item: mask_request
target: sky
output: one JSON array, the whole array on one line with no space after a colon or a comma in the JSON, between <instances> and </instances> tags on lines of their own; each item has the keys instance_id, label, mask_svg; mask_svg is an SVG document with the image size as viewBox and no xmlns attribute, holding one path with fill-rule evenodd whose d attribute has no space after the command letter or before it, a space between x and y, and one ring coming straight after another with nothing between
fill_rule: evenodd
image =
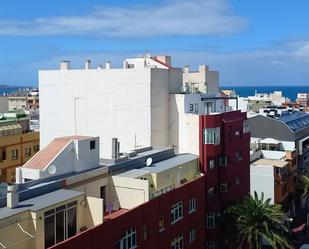
<instances>
[{"instance_id":1,"label":"sky","mask_svg":"<svg viewBox=\"0 0 309 249\"><path fill-rule=\"evenodd\" d=\"M38 69L58 69L60 60L70 60L73 68L82 68L86 59L91 59L94 65L102 64L110 60L113 66L121 66L124 58L137 56L145 54L158 55L164 54L171 55L173 66L178 67L189 65L192 70L196 70L200 64L209 65L211 70L220 71L220 85L225 86L290 85L309 85L309 19L307 13L309 6L309 0L298 0L293 2L286 0L260 0L256 1L240 0L132 0L128 1L122 0L43 0L1 0L0 7L0 84L24 86L36 86L38 82Z\"/></svg>"}]
</instances>

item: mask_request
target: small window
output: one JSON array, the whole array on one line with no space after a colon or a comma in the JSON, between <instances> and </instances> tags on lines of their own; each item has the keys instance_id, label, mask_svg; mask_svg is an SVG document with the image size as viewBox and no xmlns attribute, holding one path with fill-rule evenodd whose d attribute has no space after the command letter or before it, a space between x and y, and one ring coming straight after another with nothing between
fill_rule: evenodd
<instances>
[{"instance_id":1,"label":"small window","mask_svg":"<svg viewBox=\"0 0 309 249\"><path fill-rule=\"evenodd\" d=\"M165 227L164 220L164 216L160 216L159 221L159 232L160 232L164 231Z\"/></svg>"},{"instance_id":2,"label":"small window","mask_svg":"<svg viewBox=\"0 0 309 249\"><path fill-rule=\"evenodd\" d=\"M16 149L17 150L12 150L11 153L11 159L14 160L18 159L18 150Z\"/></svg>"},{"instance_id":3,"label":"small window","mask_svg":"<svg viewBox=\"0 0 309 249\"><path fill-rule=\"evenodd\" d=\"M239 151L237 153L236 151L235 159L236 157L236 161L238 161L242 160L242 153L243 152Z\"/></svg>"},{"instance_id":4,"label":"small window","mask_svg":"<svg viewBox=\"0 0 309 249\"><path fill-rule=\"evenodd\" d=\"M220 156L219 157L219 165L222 166L227 166L229 164L229 160L228 156L222 155Z\"/></svg>"},{"instance_id":5,"label":"small window","mask_svg":"<svg viewBox=\"0 0 309 249\"><path fill-rule=\"evenodd\" d=\"M196 200L197 199L193 198L189 200L189 213L191 213L195 211L196 209Z\"/></svg>"},{"instance_id":6,"label":"small window","mask_svg":"<svg viewBox=\"0 0 309 249\"><path fill-rule=\"evenodd\" d=\"M25 156L27 157L31 156L31 148L26 148L25 151Z\"/></svg>"},{"instance_id":7,"label":"small window","mask_svg":"<svg viewBox=\"0 0 309 249\"><path fill-rule=\"evenodd\" d=\"M211 229L216 227L215 217L215 213L213 212L209 212L206 214L207 222L206 224L207 228Z\"/></svg>"},{"instance_id":8,"label":"small window","mask_svg":"<svg viewBox=\"0 0 309 249\"><path fill-rule=\"evenodd\" d=\"M210 249L215 249L215 241L211 240L212 241L207 241L207 247L205 248Z\"/></svg>"},{"instance_id":9,"label":"small window","mask_svg":"<svg viewBox=\"0 0 309 249\"><path fill-rule=\"evenodd\" d=\"M171 249L183 249L183 236L181 233L181 235L177 237L171 241Z\"/></svg>"},{"instance_id":10,"label":"small window","mask_svg":"<svg viewBox=\"0 0 309 249\"><path fill-rule=\"evenodd\" d=\"M240 131L236 131L235 134L235 136L239 136L240 135Z\"/></svg>"},{"instance_id":11,"label":"small window","mask_svg":"<svg viewBox=\"0 0 309 249\"><path fill-rule=\"evenodd\" d=\"M190 244L196 240L196 229L192 229L191 231L190 229L189 236L189 242Z\"/></svg>"},{"instance_id":12,"label":"small window","mask_svg":"<svg viewBox=\"0 0 309 249\"><path fill-rule=\"evenodd\" d=\"M215 166L215 160L209 160L209 170L213 169Z\"/></svg>"},{"instance_id":13,"label":"small window","mask_svg":"<svg viewBox=\"0 0 309 249\"><path fill-rule=\"evenodd\" d=\"M204 144L213 144L217 145L220 144L220 127L215 127L217 128L205 128L204 131Z\"/></svg>"},{"instance_id":14,"label":"small window","mask_svg":"<svg viewBox=\"0 0 309 249\"><path fill-rule=\"evenodd\" d=\"M198 113L198 103L196 103L195 106L195 113Z\"/></svg>"},{"instance_id":15,"label":"small window","mask_svg":"<svg viewBox=\"0 0 309 249\"><path fill-rule=\"evenodd\" d=\"M220 183L220 192L224 193L229 191L229 184L227 183Z\"/></svg>"},{"instance_id":16,"label":"small window","mask_svg":"<svg viewBox=\"0 0 309 249\"><path fill-rule=\"evenodd\" d=\"M96 143L95 142L97 141L93 140L91 141L90 142L90 150L94 150L95 148Z\"/></svg>"},{"instance_id":17,"label":"small window","mask_svg":"<svg viewBox=\"0 0 309 249\"><path fill-rule=\"evenodd\" d=\"M171 224L173 224L182 219L183 217L183 205L182 201L179 202L175 204L176 205L171 206Z\"/></svg>"},{"instance_id":18,"label":"small window","mask_svg":"<svg viewBox=\"0 0 309 249\"><path fill-rule=\"evenodd\" d=\"M147 240L148 236L148 225L144 225L143 232L144 241L145 240Z\"/></svg>"},{"instance_id":19,"label":"small window","mask_svg":"<svg viewBox=\"0 0 309 249\"><path fill-rule=\"evenodd\" d=\"M34 152L38 152L39 150L39 145L37 144L38 145L34 145L33 150L34 148Z\"/></svg>"},{"instance_id":20,"label":"small window","mask_svg":"<svg viewBox=\"0 0 309 249\"><path fill-rule=\"evenodd\" d=\"M236 186L237 185L241 183L241 177L236 177L235 182Z\"/></svg>"},{"instance_id":21,"label":"small window","mask_svg":"<svg viewBox=\"0 0 309 249\"><path fill-rule=\"evenodd\" d=\"M190 111L193 112L194 110L194 105L192 104L190 104Z\"/></svg>"},{"instance_id":22,"label":"small window","mask_svg":"<svg viewBox=\"0 0 309 249\"><path fill-rule=\"evenodd\" d=\"M215 193L215 188L214 187L210 187L208 191L208 195L211 196L213 196Z\"/></svg>"}]
</instances>

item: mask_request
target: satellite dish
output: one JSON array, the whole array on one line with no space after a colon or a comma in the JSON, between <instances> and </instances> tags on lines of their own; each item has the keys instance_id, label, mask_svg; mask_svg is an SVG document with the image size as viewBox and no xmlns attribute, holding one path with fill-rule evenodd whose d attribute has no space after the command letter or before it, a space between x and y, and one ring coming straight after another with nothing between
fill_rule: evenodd
<instances>
[{"instance_id":1,"label":"satellite dish","mask_svg":"<svg viewBox=\"0 0 309 249\"><path fill-rule=\"evenodd\" d=\"M152 163L152 158L150 157L146 159L146 163L145 161L147 167L149 167Z\"/></svg>"},{"instance_id":2,"label":"satellite dish","mask_svg":"<svg viewBox=\"0 0 309 249\"><path fill-rule=\"evenodd\" d=\"M50 165L48 168L48 172L50 175L54 175L56 173L56 169L55 165Z\"/></svg>"}]
</instances>

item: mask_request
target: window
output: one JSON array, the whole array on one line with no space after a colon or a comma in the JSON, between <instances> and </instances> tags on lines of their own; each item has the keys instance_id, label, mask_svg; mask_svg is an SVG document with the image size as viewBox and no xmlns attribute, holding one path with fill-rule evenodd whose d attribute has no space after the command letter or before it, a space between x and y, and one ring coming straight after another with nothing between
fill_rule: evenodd
<instances>
[{"instance_id":1,"label":"window","mask_svg":"<svg viewBox=\"0 0 309 249\"><path fill-rule=\"evenodd\" d=\"M117 242L117 249L133 249L137 247L136 236L136 228L132 228L128 230L127 230L123 238Z\"/></svg>"},{"instance_id":2,"label":"window","mask_svg":"<svg viewBox=\"0 0 309 249\"><path fill-rule=\"evenodd\" d=\"M164 216L160 216L159 223L159 232L160 232L164 231L165 227L164 220Z\"/></svg>"},{"instance_id":3,"label":"window","mask_svg":"<svg viewBox=\"0 0 309 249\"><path fill-rule=\"evenodd\" d=\"M215 249L215 243L212 239L211 241L207 241L207 249Z\"/></svg>"},{"instance_id":4,"label":"window","mask_svg":"<svg viewBox=\"0 0 309 249\"><path fill-rule=\"evenodd\" d=\"M250 127L248 122L244 122L243 127L243 133L246 133L250 131Z\"/></svg>"},{"instance_id":5,"label":"window","mask_svg":"<svg viewBox=\"0 0 309 249\"><path fill-rule=\"evenodd\" d=\"M242 153L243 152L239 151L237 153L236 151L235 159L236 157L236 161L238 161L242 160Z\"/></svg>"},{"instance_id":6,"label":"window","mask_svg":"<svg viewBox=\"0 0 309 249\"><path fill-rule=\"evenodd\" d=\"M220 156L219 157L219 166L227 166L229 164L229 160L228 156L222 155Z\"/></svg>"},{"instance_id":7,"label":"window","mask_svg":"<svg viewBox=\"0 0 309 249\"><path fill-rule=\"evenodd\" d=\"M212 197L213 195L214 197L215 192L215 188L214 187L210 187L208 191L208 195Z\"/></svg>"},{"instance_id":8,"label":"window","mask_svg":"<svg viewBox=\"0 0 309 249\"><path fill-rule=\"evenodd\" d=\"M25 156L27 157L31 156L31 148L26 148L25 151Z\"/></svg>"},{"instance_id":9,"label":"window","mask_svg":"<svg viewBox=\"0 0 309 249\"><path fill-rule=\"evenodd\" d=\"M236 177L235 182L236 186L237 185L241 183L241 177Z\"/></svg>"},{"instance_id":10,"label":"window","mask_svg":"<svg viewBox=\"0 0 309 249\"><path fill-rule=\"evenodd\" d=\"M39 150L39 145L34 145L33 150L34 148L34 152L38 152Z\"/></svg>"},{"instance_id":11,"label":"window","mask_svg":"<svg viewBox=\"0 0 309 249\"><path fill-rule=\"evenodd\" d=\"M193 198L189 200L189 213L191 213L195 211L196 209L196 200L197 199Z\"/></svg>"},{"instance_id":12,"label":"window","mask_svg":"<svg viewBox=\"0 0 309 249\"><path fill-rule=\"evenodd\" d=\"M104 200L104 211L108 211L106 209L106 186L101 186L100 189L100 198Z\"/></svg>"},{"instance_id":13,"label":"window","mask_svg":"<svg viewBox=\"0 0 309 249\"><path fill-rule=\"evenodd\" d=\"M209 160L209 170L213 169L215 166L215 160Z\"/></svg>"},{"instance_id":14,"label":"window","mask_svg":"<svg viewBox=\"0 0 309 249\"><path fill-rule=\"evenodd\" d=\"M216 227L215 218L215 213L213 212L208 212L206 215L207 221L207 225L206 223L207 228L214 228Z\"/></svg>"},{"instance_id":15,"label":"window","mask_svg":"<svg viewBox=\"0 0 309 249\"><path fill-rule=\"evenodd\" d=\"M144 240L147 240L148 236L148 225L144 225L143 230L143 234Z\"/></svg>"},{"instance_id":16,"label":"window","mask_svg":"<svg viewBox=\"0 0 309 249\"><path fill-rule=\"evenodd\" d=\"M223 192L228 192L229 190L229 184L227 183L220 183L220 192L225 193Z\"/></svg>"},{"instance_id":17,"label":"window","mask_svg":"<svg viewBox=\"0 0 309 249\"><path fill-rule=\"evenodd\" d=\"M195 106L195 113L198 113L198 103L196 103Z\"/></svg>"},{"instance_id":18,"label":"window","mask_svg":"<svg viewBox=\"0 0 309 249\"><path fill-rule=\"evenodd\" d=\"M171 249L183 249L183 236L181 233L181 235L177 237L171 241Z\"/></svg>"},{"instance_id":19,"label":"window","mask_svg":"<svg viewBox=\"0 0 309 249\"><path fill-rule=\"evenodd\" d=\"M2 151L2 155L1 153L2 157L1 160L6 160L6 151Z\"/></svg>"},{"instance_id":20,"label":"window","mask_svg":"<svg viewBox=\"0 0 309 249\"><path fill-rule=\"evenodd\" d=\"M194 105L192 104L190 104L190 110L192 113L194 109Z\"/></svg>"},{"instance_id":21,"label":"window","mask_svg":"<svg viewBox=\"0 0 309 249\"><path fill-rule=\"evenodd\" d=\"M177 222L178 221L183 218L183 205L182 201L180 202L179 202L171 207L171 224L173 224Z\"/></svg>"},{"instance_id":22,"label":"window","mask_svg":"<svg viewBox=\"0 0 309 249\"><path fill-rule=\"evenodd\" d=\"M190 230L189 235L189 242L190 244L194 241L196 240L196 229L192 229L194 230Z\"/></svg>"},{"instance_id":23,"label":"window","mask_svg":"<svg viewBox=\"0 0 309 249\"><path fill-rule=\"evenodd\" d=\"M216 145L220 143L220 127L216 127L218 128L205 128L204 131L204 144L214 144Z\"/></svg>"},{"instance_id":24,"label":"window","mask_svg":"<svg viewBox=\"0 0 309 249\"><path fill-rule=\"evenodd\" d=\"M240 135L240 131L236 131L235 134L235 136L239 136Z\"/></svg>"},{"instance_id":25,"label":"window","mask_svg":"<svg viewBox=\"0 0 309 249\"><path fill-rule=\"evenodd\" d=\"M77 202L76 201L66 204L68 205L63 205L45 212L44 215L44 220L45 242L45 249L53 245L73 236L76 234L76 226L77 206Z\"/></svg>"},{"instance_id":26,"label":"window","mask_svg":"<svg viewBox=\"0 0 309 249\"><path fill-rule=\"evenodd\" d=\"M12 150L11 153L11 159L14 160L18 159L18 150L16 149L17 150Z\"/></svg>"},{"instance_id":27,"label":"window","mask_svg":"<svg viewBox=\"0 0 309 249\"><path fill-rule=\"evenodd\" d=\"M91 142L90 140L90 150L94 150L95 148L95 144L96 146L95 141L96 140L92 140Z\"/></svg>"}]
</instances>

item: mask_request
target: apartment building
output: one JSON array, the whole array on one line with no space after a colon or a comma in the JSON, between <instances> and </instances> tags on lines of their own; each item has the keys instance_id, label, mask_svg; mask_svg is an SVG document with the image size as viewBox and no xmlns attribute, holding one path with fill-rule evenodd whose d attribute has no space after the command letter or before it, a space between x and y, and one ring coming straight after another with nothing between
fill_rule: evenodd
<instances>
[{"instance_id":1,"label":"apartment building","mask_svg":"<svg viewBox=\"0 0 309 249\"><path fill-rule=\"evenodd\" d=\"M38 109L39 107L39 93L37 89L33 89L29 90L30 89L26 89L22 90L19 90L8 95L8 107L9 111L27 110L32 109Z\"/></svg>"},{"instance_id":2,"label":"apartment building","mask_svg":"<svg viewBox=\"0 0 309 249\"><path fill-rule=\"evenodd\" d=\"M33 155L39 151L39 132L31 132L29 129L29 118L23 113L3 113L0 119L0 182L5 182L10 183L15 181L15 168L19 167L28 161Z\"/></svg>"},{"instance_id":3,"label":"apartment building","mask_svg":"<svg viewBox=\"0 0 309 249\"><path fill-rule=\"evenodd\" d=\"M205 181L204 177L199 171L197 156L190 154L175 155L172 148L144 148L133 151L114 159L99 159L100 144L99 137L75 136L57 138L42 150L25 165L17 170L21 183L13 187L8 188L7 198L0 198L0 242L4 247L17 248L73 248L84 245L88 248L100 248L104 240L104 248L122 248L138 246L142 248L168 248L172 246L176 248L201 248L204 244L204 227L205 201L203 192ZM7 235L15 233L14 237Z\"/></svg>"},{"instance_id":4,"label":"apartment building","mask_svg":"<svg viewBox=\"0 0 309 249\"><path fill-rule=\"evenodd\" d=\"M296 103L303 107L303 108L308 109L309 107L309 93L298 93L297 96Z\"/></svg>"},{"instance_id":5,"label":"apartment building","mask_svg":"<svg viewBox=\"0 0 309 249\"><path fill-rule=\"evenodd\" d=\"M199 120L199 150L201 171L205 174L206 180L205 192L206 206L206 244L208 249L215 248L220 248L222 227L222 218L223 211L233 203L241 199L250 193L250 158L249 154L250 146L250 135L246 121L246 114L239 111L230 111L232 112L217 113L206 115L200 115Z\"/></svg>"},{"instance_id":6,"label":"apartment building","mask_svg":"<svg viewBox=\"0 0 309 249\"><path fill-rule=\"evenodd\" d=\"M280 141L291 142L293 143L296 150L296 156L297 166L300 171L306 170L309 166L309 114L302 111L288 108L269 108L261 109L259 115L256 116L249 119L248 120L252 137L263 139L268 138L272 138Z\"/></svg>"}]
</instances>

